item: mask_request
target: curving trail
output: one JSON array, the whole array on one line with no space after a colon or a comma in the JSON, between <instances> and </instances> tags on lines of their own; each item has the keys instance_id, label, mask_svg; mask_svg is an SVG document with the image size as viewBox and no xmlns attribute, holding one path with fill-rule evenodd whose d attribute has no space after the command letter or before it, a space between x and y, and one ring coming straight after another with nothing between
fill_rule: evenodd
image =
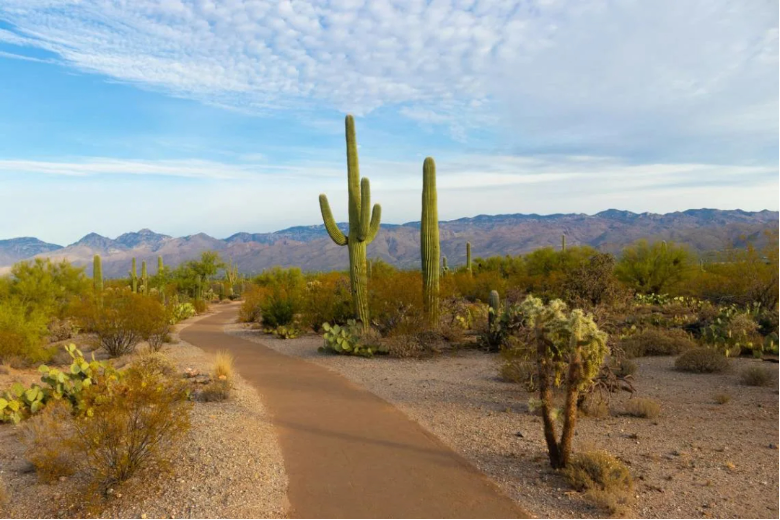
<instances>
[{"instance_id":1,"label":"curving trail","mask_svg":"<svg viewBox=\"0 0 780 520\"><path fill-rule=\"evenodd\" d=\"M279 353L256 343L224 333L224 325L235 322L238 305L223 306L218 313L195 322L180 331L182 339L207 351L228 350L233 354L237 371L259 391L276 427L289 480L288 497L291 505L289 515L295 518L521 518L529 516L470 464L390 404L339 375L315 364Z\"/></svg>"}]
</instances>

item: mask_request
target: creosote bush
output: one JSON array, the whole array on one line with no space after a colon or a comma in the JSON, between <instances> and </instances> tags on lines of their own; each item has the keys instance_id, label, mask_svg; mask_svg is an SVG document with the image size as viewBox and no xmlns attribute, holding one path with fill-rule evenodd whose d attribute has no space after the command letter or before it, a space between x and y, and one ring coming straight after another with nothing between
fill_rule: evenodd
<instances>
[{"instance_id":1,"label":"creosote bush","mask_svg":"<svg viewBox=\"0 0 780 520\"><path fill-rule=\"evenodd\" d=\"M627 467L615 457L604 451L593 451L574 455L570 464L564 471L565 476L574 489L585 492L592 501L612 514L617 516L627 514L628 506L633 488L633 480Z\"/></svg>"},{"instance_id":2,"label":"creosote bush","mask_svg":"<svg viewBox=\"0 0 780 520\"><path fill-rule=\"evenodd\" d=\"M679 356L675 362L675 367L685 372L704 373L715 373L725 371L729 366L729 360L721 353L715 350L707 348L696 348L688 351Z\"/></svg>"},{"instance_id":3,"label":"creosote bush","mask_svg":"<svg viewBox=\"0 0 780 520\"><path fill-rule=\"evenodd\" d=\"M76 417L73 423L75 449L94 480L104 491L115 485L120 484L140 472L153 466L161 467L175 442L189 430L191 404L187 399L187 391L180 379L167 377L157 372L131 366L118 378L108 378L84 391L85 413Z\"/></svg>"},{"instance_id":4,"label":"creosote bush","mask_svg":"<svg viewBox=\"0 0 780 520\"><path fill-rule=\"evenodd\" d=\"M771 386L773 379L773 371L767 368L754 366L755 367L749 367L743 370L741 374L741 380L744 385L762 387Z\"/></svg>"},{"instance_id":5,"label":"creosote bush","mask_svg":"<svg viewBox=\"0 0 780 520\"><path fill-rule=\"evenodd\" d=\"M619 344L626 357L631 358L650 356L664 356L675 355L697 347L696 343L692 341L685 331L678 329L667 329L654 328L647 329L622 339Z\"/></svg>"},{"instance_id":6,"label":"creosote bush","mask_svg":"<svg viewBox=\"0 0 780 520\"><path fill-rule=\"evenodd\" d=\"M25 457L35 468L40 481L46 483L53 482L64 476L72 475L77 469L77 457L74 451L72 409L67 401L55 401L48 404L43 410L24 423L21 429L21 439L26 448Z\"/></svg>"},{"instance_id":7,"label":"creosote bush","mask_svg":"<svg viewBox=\"0 0 780 520\"><path fill-rule=\"evenodd\" d=\"M642 418L654 418L658 416L660 412L660 404L652 399L644 398L631 398L626 404L624 413L630 416Z\"/></svg>"}]
</instances>

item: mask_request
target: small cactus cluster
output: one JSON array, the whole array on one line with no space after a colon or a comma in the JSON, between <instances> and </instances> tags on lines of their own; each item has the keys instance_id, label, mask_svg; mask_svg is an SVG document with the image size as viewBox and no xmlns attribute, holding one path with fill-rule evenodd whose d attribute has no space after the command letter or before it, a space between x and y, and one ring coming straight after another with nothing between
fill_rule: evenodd
<instances>
[{"instance_id":1,"label":"small cactus cluster","mask_svg":"<svg viewBox=\"0 0 780 520\"><path fill-rule=\"evenodd\" d=\"M338 246L348 246L350 265L350 277L354 311L356 317L365 329L369 326L366 255L367 245L372 242L379 230L381 215L381 206L377 204L371 208L370 195L370 186L368 178L360 179L358 156L354 120L349 114L345 120L347 156L349 228L347 236L340 230L332 214L326 195L321 194L319 198L321 211L325 227L330 237Z\"/></svg>"}]
</instances>

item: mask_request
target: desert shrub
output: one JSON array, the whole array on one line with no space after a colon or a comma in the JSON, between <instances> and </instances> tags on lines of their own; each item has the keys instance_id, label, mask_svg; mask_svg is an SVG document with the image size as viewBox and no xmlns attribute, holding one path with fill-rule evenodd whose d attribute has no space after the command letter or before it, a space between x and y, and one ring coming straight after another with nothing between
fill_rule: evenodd
<instances>
[{"instance_id":1,"label":"desert shrub","mask_svg":"<svg viewBox=\"0 0 780 520\"><path fill-rule=\"evenodd\" d=\"M125 481L140 471L161 463L175 444L189 429L191 404L187 400L186 388L178 378L170 378L155 372L144 371L131 366L118 378L106 378L84 390L85 413L78 416L74 422L74 444L83 462L91 472L93 478L104 490Z\"/></svg>"},{"instance_id":2,"label":"desert shrub","mask_svg":"<svg viewBox=\"0 0 780 520\"><path fill-rule=\"evenodd\" d=\"M323 325L325 345L319 349L322 352L327 352L340 354L353 355L364 357L372 357L376 354L383 354L387 353L387 347L381 344L380 345L378 333L363 330L362 326L354 320L349 320L345 326L335 325L324 323Z\"/></svg>"},{"instance_id":3,"label":"desert shrub","mask_svg":"<svg viewBox=\"0 0 780 520\"><path fill-rule=\"evenodd\" d=\"M231 391L231 386L229 382L222 380L213 380L205 385L199 392L197 396L199 401L208 402L221 402L229 399Z\"/></svg>"},{"instance_id":4,"label":"desert shrub","mask_svg":"<svg viewBox=\"0 0 780 520\"><path fill-rule=\"evenodd\" d=\"M373 275L368 288L369 298L369 309L372 325L384 336L395 334L400 335L414 334L426 328L423 310L421 273L417 271L401 271L393 274L381 276Z\"/></svg>"},{"instance_id":5,"label":"desert shrub","mask_svg":"<svg viewBox=\"0 0 780 520\"><path fill-rule=\"evenodd\" d=\"M196 313L196 314L200 314L205 313L208 309L208 304L206 298L196 298L192 300L192 305Z\"/></svg>"},{"instance_id":6,"label":"desert shrub","mask_svg":"<svg viewBox=\"0 0 780 520\"><path fill-rule=\"evenodd\" d=\"M321 328L322 323L338 324L343 325L353 316L351 291L349 277L340 273L324 273L307 282L304 290L302 308L302 323L316 332Z\"/></svg>"},{"instance_id":7,"label":"desert shrub","mask_svg":"<svg viewBox=\"0 0 780 520\"><path fill-rule=\"evenodd\" d=\"M606 509L613 514L624 512L630 500L630 496L633 489L633 480L627 467L617 459L605 451L594 451L574 455L570 464L564 471L565 476L574 489L586 492L588 497L598 505Z\"/></svg>"},{"instance_id":8,"label":"desert shrub","mask_svg":"<svg viewBox=\"0 0 780 520\"><path fill-rule=\"evenodd\" d=\"M724 393L720 393L715 395L713 399L718 404L722 404L720 405L726 404L731 401L731 396L728 394Z\"/></svg>"},{"instance_id":9,"label":"desert shrub","mask_svg":"<svg viewBox=\"0 0 780 520\"><path fill-rule=\"evenodd\" d=\"M142 339L167 334L169 317L163 306L156 299L127 291L106 291L100 303L96 300L85 300L78 311L83 328L95 333L98 346L104 348L112 358L130 353Z\"/></svg>"},{"instance_id":10,"label":"desert shrub","mask_svg":"<svg viewBox=\"0 0 780 520\"><path fill-rule=\"evenodd\" d=\"M297 307L295 301L281 294L273 293L262 303L262 321L263 325L270 328L274 328L291 324L294 320Z\"/></svg>"},{"instance_id":11,"label":"desert shrub","mask_svg":"<svg viewBox=\"0 0 780 520\"><path fill-rule=\"evenodd\" d=\"M425 358L441 352L446 343L444 337L438 331L422 331L414 334L402 335L394 335L383 339L379 342L383 348L382 352L386 352L390 357L399 358Z\"/></svg>"},{"instance_id":12,"label":"desert shrub","mask_svg":"<svg viewBox=\"0 0 780 520\"><path fill-rule=\"evenodd\" d=\"M134 360L132 364L135 369L142 373L156 374L156 375L168 377L173 377L177 372L176 366L163 355L157 352L150 352L139 356Z\"/></svg>"},{"instance_id":13,"label":"desert shrub","mask_svg":"<svg viewBox=\"0 0 780 520\"><path fill-rule=\"evenodd\" d=\"M771 386L773 378L773 371L763 367L752 366L754 367L749 367L743 370L741 374L741 379L742 383L748 386L758 386L760 387Z\"/></svg>"},{"instance_id":14,"label":"desert shrub","mask_svg":"<svg viewBox=\"0 0 780 520\"><path fill-rule=\"evenodd\" d=\"M239 313L239 321L246 323L260 322L262 310L261 306L266 297L268 292L266 288L253 285L244 292L244 300L242 303Z\"/></svg>"},{"instance_id":15,"label":"desert shrub","mask_svg":"<svg viewBox=\"0 0 780 520\"><path fill-rule=\"evenodd\" d=\"M624 413L630 416L642 418L649 418L651 419L657 417L660 412L660 404L652 399L642 398L633 398L628 401L625 407Z\"/></svg>"},{"instance_id":16,"label":"desert shrub","mask_svg":"<svg viewBox=\"0 0 780 520\"><path fill-rule=\"evenodd\" d=\"M30 363L46 361L51 358L52 350L44 347L44 338L48 332L46 316L37 311L28 313L22 304L12 301L0 302L0 361L6 362L14 358L19 358Z\"/></svg>"},{"instance_id":17,"label":"desert shrub","mask_svg":"<svg viewBox=\"0 0 780 520\"><path fill-rule=\"evenodd\" d=\"M619 300L624 301L628 299L630 295L614 275L615 259L610 253L596 253L584 263L575 267L566 273L562 288L562 293L569 304L579 307L592 307L600 305L610 305Z\"/></svg>"},{"instance_id":18,"label":"desert shrub","mask_svg":"<svg viewBox=\"0 0 780 520\"><path fill-rule=\"evenodd\" d=\"M688 351L679 356L675 362L675 367L685 372L704 373L713 373L725 371L729 365L728 359L721 353L716 350L707 348L696 348Z\"/></svg>"},{"instance_id":19,"label":"desert shrub","mask_svg":"<svg viewBox=\"0 0 780 520\"><path fill-rule=\"evenodd\" d=\"M638 365L634 362L628 359L622 359L614 362L611 366L613 372L618 378L623 378L634 375L638 369Z\"/></svg>"},{"instance_id":20,"label":"desert shrub","mask_svg":"<svg viewBox=\"0 0 780 520\"><path fill-rule=\"evenodd\" d=\"M290 325L281 325L274 328L269 328L264 332L276 335L280 339L294 339L298 337L301 332L294 323Z\"/></svg>"},{"instance_id":21,"label":"desert shrub","mask_svg":"<svg viewBox=\"0 0 780 520\"><path fill-rule=\"evenodd\" d=\"M55 318L47 324L49 342L57 342L66 340L71 338L78 333L78 326L72 319L68 318L61 319Z\"/></svg>"},{"instance_id":22,"label":"desert shrub","mask_svg":"<svg viewBox=\"0 0 780 520\"><path fill-rule=\"evenodd\" d=\"M54 401L47 405L41 412L25 422L21 429L21 438L25 448L25 459L35 467L37 475L41 481L47 483L55 481L61 477L72 475L77 469L77 458L74 452L72 409L66 401Z\"/></svg>"},{"instance_id":23,"label":"desert shrub","mask_svg":"<svg viewBox=\"0 0 780 520\"><path fill-rule=\"evenodd\" d=\"M672 243L658 242L650 244L645 240L641 240L623 249L621 257L615 268L615 275L629 287L641 293L653 293L660 294L665 292L685 279L690 272L690 255L687 250Z\"/></svg>"},{"instance_id":24,"label":"desert shrub","mask_svg":"<svg viewBox=\"0 0 780 520\"><path fill-rule=\"evenodd\" d=\"M23 304L27 313L37 312L49 317L64 317L70 304L82 296L88 294L91 289L91 283L84 274L84 268L73 267L68 261L54 262L48 259L37 258L32 261L25 261L15 264L12 269L8 291L11 298Z\"/></svg>"},{"instance_id":25,"label":"desert shrub","mask_svg":"<svg viewBox=\"0 0 780 520\"><path fill-rule=\"evenodd\" d=\"M500 350L501 359L499 370L499 377L504 381L523 384L526 390L530 392L536 391L538 379L536 360L536 353L530 345L524 342L519 342L512 346L506 346Z\"/></svg>"},{"instance_id":26,"label":"desert shrub","mask_svg":"<svg viewBox=\"0 0 780 520\"><path fill-rule=\"evenodd\" d=\"M631 358L650 356L663 356L674 355L697 347L696 343L683 331L679 329L668 329L650 328L634 334L622 339L619 343L619 347L624 353L626 357Z\"/></svg>"},{"instance_id":27,"label":"desert shrub","mask_svg":"<svg viewBox=\"0 0 780 520\"><path fill-rule=\"evenodd\" d=\"M596 418L604 418L610 416L609 402L598 393L592 393L580 404L580 409L586 416Z\"/></svg>"}]
</instances>

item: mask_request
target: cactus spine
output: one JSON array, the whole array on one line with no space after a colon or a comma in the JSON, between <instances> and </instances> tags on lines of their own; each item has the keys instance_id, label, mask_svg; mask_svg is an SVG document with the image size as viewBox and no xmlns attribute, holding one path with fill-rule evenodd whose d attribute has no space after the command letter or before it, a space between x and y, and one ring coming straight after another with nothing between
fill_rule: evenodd
<instances>
[{"instance_id":1,"label":"cactus spine","mask_svg":"<svg viewBox=\"0 0 780 520\"><path fill-rule=\"evenodd\" d=\"M93 289L96 294L102 294L104 286L103 280L102 269L102 261L100 255L94 255L93 260Z\"/></svg>"},{"instance_id":2,"label":"cactus spine","mask_svg":"<svg viewBox=\"0 0 780 520\"><path fill-rule=\"evenodd\" d=\"M368 178L360 179L358 156L354 120L349 114L345 119L348 177L348 192L349 228L347 237L339 229L333 216L325 193L319 196L320 207L325 227L332 240L339 246L347 246L349 252L351 289L355 316L365 329L369 324L369 317L367 287L366 248L372 242L379 230L381 215L381 205L375 204L372 211L370 203L370 186Z\"/></svg>"},{"instance_id":3,"label":"cactus spine","mask_svg":"<svg viewBox=\"0 0 780 520\"><path fill-rule=\"evenodd\" d=\"M425 313L430 325L434 326L438 323L439 305L439 275L440 249L438 220L435 161L429 157L424 160L423 172L422 214L421 219L421 248L424 308Z\"/></svg>"},{"instance_id":4,"label":"cactus spine","mask_svg":"<svg viewBox=\"0 0 780 520\"><path fill-rule=\"evenodd\" d=\"M561 239L561 251L565 253L566 251L566 235L564 234L562 234Z\"/></svg>"},{"instance_id":5,"label":"cactus spine","mask_svg":"<svg viewBox=\"0 0 780 520\"><path fill-rule=\"evenodd\" d=\"M138 288L137 282L136 265L136 260L133 256L132 261L132 266L129 272L130 277L131 281L131 289L133 293L136 293Z\"/></svg>"},{"instance_id":6,"label":"cactus spine","mask_svg":"<svg viewBox=\"0 0 780 520\"><path fill-rule=\"evenodd\" d=\"M470 242L466 242L466 258L467 256L466 264L466 268L469 275L473 274L472 273L472 263L471 246Z\"/></svg>"},{"instance_id":7,"label":"cactus spine","mask_svg":"<svg viewBox=\"0 0 780 520\"><path fill-rule=\"evenodd\" d=\"M146 261L142 261L141 274L142 292L144 295L148 295L149 286L148 285L148 275Z\"/></svg>"}]
</instances>

